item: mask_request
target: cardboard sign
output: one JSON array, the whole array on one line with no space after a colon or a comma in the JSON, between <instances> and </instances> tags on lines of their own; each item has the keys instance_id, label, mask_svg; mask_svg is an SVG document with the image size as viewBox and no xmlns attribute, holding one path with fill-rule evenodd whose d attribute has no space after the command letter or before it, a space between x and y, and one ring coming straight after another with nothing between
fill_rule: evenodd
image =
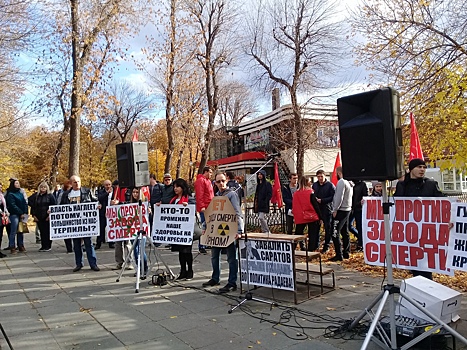
<instances>
[{"instance_id":1,"label":"cardboard sign","mask_svg":"<svg viewBox=\"0 0 467 350\"><path fill-rule=\"evenodd\" d=\"M52 240L72 238L79 238L99 235L99 223L98 202L91 202L87 203L83 203L50 206L50 213L49 217L50 229L50 239Z\"/></svg>"},{"instance_id":2,"label":"cardboard sign","mask_svg":"<svg viewBox=\"0 0 467 350\"><path fill-rule=\"evenodd\" d=\"M154 205L154 213L152 234L152 241L155 243L159 243L185 245L191 245L193 241L193 235L195 220L195 214L196 212L195 205L189 205L185 206L177 204L163 204L159 206Z\"/></svg>"},{"instance_id":3,"label":"cardboard sign","mask_svg":"<svg viewBox=\"0 0 467 350\"><path fill-rule=\"evenodd\" d=\"M125 205L108 206L106 209L106 217L107 221L106 232L106 241L109 242L121 241L134 238L138 235L138 231L140 230L144 231L144 235L149 235L150 228L149 227L149 222L148 203L143 201L141 208L142 216L142 221L140 224L139 203L123 204Z\"/></svg>"},{"instance_id":4,"label":"cardboard sign","mask_svg":"<svg viewBox=\"0 0 467 350\"><path fill-rule=\"evenodd\" d=\"M467 271L467 203L459 203L457 202L452 204L452 214L451 221L454 225L450 233L448 255L447 262L448 260L447 266L453 269Z\"/></svg>"},{"instance_id":5,"label":"cardboard sign","mask_svg":"<svg viewBox=\"0 0 467 350\"><path fill-rule=\"evenodd\" d=\"M227 247L235 240L238 229L237 215L228 197L224 196L214 196L204 213L206 222L206 229L200 240L202 245L218 247Z\"/></svg>"},{"instance_id":6,"label":"cardboard sign","mask_svg":"<svg viewBox=\"0 0 467 350\"><path fill-rule=\"evenodd\" d=\"M394 268L421 270L453 275L453 271L447 267L447 254L449 247L449 225L451 218L451 203L454 199L435 197L407 197L401 198L391 198L395 203L390 208L389 218L391 233L391 249ZM370 265L384 266L386 254L384 224L384 217L382 207L382 198L372 197L365 197L363 206L362 219L364 252L365 262Z\"/></svg>"},{"instance_id":7,"label":"cardboard sign","mask_svg":"<svg viewBox=\"0 0 467 350\"><path fill-rule=\"evenodd\" d=\"M293 261L292 256L292 246L291 242L285 241L261 240L249 239L246 245L244 240L240 240L240 251L241 279L242 283L246 283L249 278L249 284L254 285L286 290L294 291ZM246 257L248 254L248 267Z\"/></svg>"}]
</instances>

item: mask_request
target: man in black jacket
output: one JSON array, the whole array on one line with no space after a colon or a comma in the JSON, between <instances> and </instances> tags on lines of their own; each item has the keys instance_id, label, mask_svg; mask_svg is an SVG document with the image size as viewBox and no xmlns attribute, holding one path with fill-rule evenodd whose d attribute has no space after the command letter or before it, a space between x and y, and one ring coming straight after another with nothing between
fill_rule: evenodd
<instances>
[{"instance_id":1,"label":"man in black jacket","mask_svg":"<svg viewBox=\"0 0 467 350\"><path fill-rule=\"evenodd\" d=\"M409 162L409 173L406 174L403 180L399 181L396 186L396 190L393 197L444 197L444 195L439 189L437 181L425 177L426 167L425 161L416 157ZM412 274L415 276L419 275L432 280L432 273L427 271L411 270Z\"/></svg>"},{"instance_id":2,"label":"man in black jacket","mask_svg":"<svg viewBox=\"0 0 467 350\"><path fill-rule=\"evenodd\" d=\"M325 234L324 244L323 246L322 253L326 253L329 249L332 233L332 203L335 192L335 185L326 179L324 170L319 170L316 172L317 182L313 183L312 188L319 204L320 209L323 219Z\"/></svg>"}]
</instances>

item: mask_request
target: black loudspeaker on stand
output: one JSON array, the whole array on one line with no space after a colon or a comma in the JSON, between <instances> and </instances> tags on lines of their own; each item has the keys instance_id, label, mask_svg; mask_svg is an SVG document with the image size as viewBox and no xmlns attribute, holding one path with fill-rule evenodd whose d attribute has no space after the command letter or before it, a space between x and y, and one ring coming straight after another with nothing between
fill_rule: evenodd
<instances>
[{"instance_id":1,"label":"black loudspeaker on stand","mask_svg":"<svg viewBox=\"0 0 467 350\"><path fill-rule=\"evenodd\" d=\"M351 180L392 180L400 178L404 174L403 161L403 151L399 99L399 93L390 87L344 97L337 100L341 153L344 178Z\"/></svg>"},{"instance_id":2,"label":"black loudspeaker on stand","mask_svg":"<svg viewBox=\"0 0 467 350\"><path fill-rule=\"evenodd\" d=\"M399 94L391 88L377 90L341 98L337 101L343 172L344 178L352 180L384 180L383 187L383 201L382 206L384 216L385 246L387 266L387 277L388 283L381 292L368 307L363 310L352 322L349 329L355 328L366 315L373 319L361 348L366 350L371 340L384 349L393 350L397 349L406 350L443 327L447 331L467 345L467 340L449 326L420 305L394 285L393 276L390 221L389 216L391 204L388 200L386 180L393 180L399 178L404 174L403 169L402 139L400 124L400 117ZM395 311L395 294L399 294L415 307L436 322L436 326L420 335L402 347L398 347ZM389 336L382 328L380 321L386 301L389 306ZM379 303L376 313L372 310ZM374 335L376 331L380 338Z\"/></svg>"},{"instance_id":3,"label":"black loudspeaker on stand","mask_svg":"<svg viewBox=\"0 0 467 350\"><path fill-rule=\"evenodd\" d=\"M122 188L147 186L149 183L149 169L147 143L145 142L128 142L116 145L117 164L119 184Z\"/></svg>"}]
</instances>

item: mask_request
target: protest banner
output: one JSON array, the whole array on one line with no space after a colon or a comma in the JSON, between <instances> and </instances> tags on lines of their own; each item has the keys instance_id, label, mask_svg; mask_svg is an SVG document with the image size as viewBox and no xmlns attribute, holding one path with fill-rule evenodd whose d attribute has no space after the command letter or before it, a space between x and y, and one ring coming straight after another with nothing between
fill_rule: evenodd
<instances>
[{"instance_id":1,"label":"protest banner","mask_svg":"<svg viewBox=\"0 0 467 350\"><path fill-rule=\"evenodd\" d=\"M247 246L244 240L240 240L240 255L241 277L242 283L247 283L247 278L249 278L249 284L254 285L286 290L294 291L293 261L292 256L292 246L290 242L284 241L261 240L249 239ZM248 253L248 272L247 274L246 256Z\"/></svg>"},{"instance_id":2,"label":"protest banner","mask_svg":"<svg viewBox=\"0 0 467 350\"><path fill-rule=\"evenodd\" d=\"M159 243L185 245L191 245L193 241L193 234L195 222L195 214L196 212L195 205L189 205L185 206L176 204L163 204L159 206L155 205L154 208L154 213L152 235L152 239L153 243Z\"/></svg>"},{"instance_id":3,"label":"protest banner","mask_svg":"<svg viewBox=\"0 0 467 350\"><path fill-rule=\"evenodd\" d=\"M107 221L106 232L106 241L109 242L121 241L135 238L138 234L139 229L144 232L144 235L149 235L150 228L149 227L149 222L148 203L143 201L141 208L142 214L142 222L140 226L139 208L139 204L135 203L113 206L108 206L106 209L106 217Z\"/></svg>"},{"instance_id":4,"label":"protest banner","mask_svg":"<svg viewBox=\"0 0 467 350\"><path fill-rule=\"evenodd\" d=\"M50 229L50 239L52 240L72 238L79 238L99 235L99 215L97 207L99 203L95 202L90 202L88 203L80 203L50 206L50 213L49 217Z\"/></svg>"},{"instance_id":5,"label":"protest banner","mask_svg":"<svg viewBox=\"0 0 467 350\"><path fill-rule=\"evenodd\" d=\"M228 197L224 196L216 196L211 201L204 213L206 222L206 229L200 240L202 245L218 247L227 247L235 240L238 229L237 215Z\"/></svg>"},{"instance_id":6,"label":"protest banner","mask_svg":"<svg viewBox=\"0 0 467 350\"><path fill-rule=\"evenodd\" d=\"M391 231L391 250L393 257L393 264L394 268L428 271L453 275L453 271L447 267L447 255L449 244L449 225L451 218L451 204L453 200L448 198L430 197L422 198L416 197L392 198L394 205L390 207L389 219ZM362 224L363 228L364 258L368 265L385 266L386 249L385 244L384 219L382 207L382 199L374 197L364 197Z\"/></svg>"},{"instance_id":7,"label":"protest banner","mask_svg":"<svg viewBox=\"0 0 467 350\"><path fill-rule=\"evenodd\" d=\"M467 271L467 204L455 202L456 203L452 203L452 211L451 222L453 223L453 227L450 232L448 253L447 262L448 260L447 266L453 269Z\"/></svg>"}]
</instances>

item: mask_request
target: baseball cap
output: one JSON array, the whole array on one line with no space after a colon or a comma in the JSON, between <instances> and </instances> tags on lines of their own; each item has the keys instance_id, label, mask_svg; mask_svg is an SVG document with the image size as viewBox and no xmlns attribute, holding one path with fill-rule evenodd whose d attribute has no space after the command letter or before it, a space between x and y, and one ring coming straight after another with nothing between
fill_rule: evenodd
<instances>
[{"instance_id":1,"label":"baseball cap","mask_svg":"<svg viewBox=\"0 0 467 350\"><path fill-rule=\"evenodd\" d=\"M165 173L164 175L164 179L167 178L172 178L170 174L169 173Z\"/></svg>"}]
</instances>

